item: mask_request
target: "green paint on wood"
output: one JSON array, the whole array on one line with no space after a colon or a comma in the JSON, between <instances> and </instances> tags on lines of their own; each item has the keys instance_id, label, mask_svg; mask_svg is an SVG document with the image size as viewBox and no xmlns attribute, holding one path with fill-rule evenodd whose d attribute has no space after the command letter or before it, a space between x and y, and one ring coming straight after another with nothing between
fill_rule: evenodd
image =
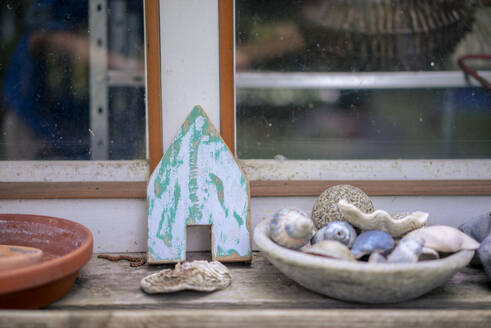
<instances>
[{"instance_id":1,"label":"green paint on wood","mask_svg":"<svg viewBox=\"0 0 491 328\"><path fill-rule=\"evenodd\" d=\"M225 205L224 202L224 188L222 180L219 177L212 173L210 173L209 176L211 180L211 182L215 187L217 193L217 197L221 206L225 212L225 216L228 216L228 210Z\"/></svg>"},{"instance_id":2,"label":"green paint on wood","mask_svg":"<svg viewBox=\"0 0 491 328\"><path fill-rule=\"evenodd\" d=\"M211 224L215 250L219 257L250 257L250 232L246 223L248 219L249 193L247 180L234 158L204 112L199 107L195 107L188 116L171 145L151 177L148 188L149 224L149 251L154 261L184 260L186 248L186 225Z\"/></svg>"},{"instance_id":3,"label":"green paint on wood","mask_svg":"<svg viewBox=\"0 0 491 328\"><path fill-rule=\"evenodd\" d=\"M233 249L229 249L225 250L221 248L219 244L217 247L218 255L220 257L225 257L232 256L234 255L239 256L239 254L237 250Z\"/></svg>"},{"instance_id":4,"label":"green paint on wood","mask_svg":"<svg viewBox=\"0 0 491 328\"><path fill-rule=\"evenodd\" d=\"M176 210L181 196L181 192L179 184L175 184L174 189L174 206L168 208L164 208L161 219L159 223L158 237L163 240L165 244L169 247L172 245L171 243L173 239L173 224L175 223L176 215ZM163 227L164 229L163 234L162 231ZM164 228L164 222L166 223ZM164 219L167 217L167 220Z\"/></svg>"},{"instance_id":5,"label":"green paint on wood","mask_svg":"<svg viewBox=\"0 0 491 328\"><path fill-rule=\"evenodd\" d=\"M239 226L239 227L243 225L244 224L244 220L242 218L238 213L234 211L233 215Z\"/></svg>"}]
</instances>

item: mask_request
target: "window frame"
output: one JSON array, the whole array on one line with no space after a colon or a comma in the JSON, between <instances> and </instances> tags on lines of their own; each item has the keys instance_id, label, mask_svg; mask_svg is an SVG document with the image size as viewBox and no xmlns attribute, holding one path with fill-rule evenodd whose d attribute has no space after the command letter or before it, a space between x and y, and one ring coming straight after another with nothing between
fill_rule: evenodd
<instances>
[{"instance_id":1,"label":"window frame","mask_svg":"<svg viewBox=\"0 0 491 328\"><path fill-rule=\"evenodd\" d=\"M271 160L240 160L250 180L252 196L261 197L309 196L317 196L324 190L332 185L348 183L359 187L372 196L423 196L491 195L491 159L477 160L466 159L462 160L324 160L319 161L307 160L300 161L296 160L279 161ZM235 150L235 86L229 91L229 80L235 81L234 47L230 48L230 44L235 45L234 0L220 0L220 76L224 84L221 88L227 88L227 94L222 95L221 118L221 127L222 135L231 148ZM234 96L232 101L227 97Z\"/></svg>"},{"instance_id":2,"label":"window frame","mask_svg":"<svg viewBox=\"0 0 491 328\"><path fill-rule=\"evenodd\" d=\"M378 196L451 195L491 195L491 159L470 160L404 160L294 161L254 160L239 160L250 179L252 197L299 196L317 196L326 188L335 184L348 183L361 187L369 194ZM161 59L160 10L160 0L144 0L147 100L147 161L72 161L60 163L48 161L5 161L0 163L0 199L60 199L99 198L145 198L148 176L163 156ZM234 0L214 0L218 2L219 65L220 129L223 138L231 150L235 152L235 19ZM84 166L93 176L84 176L79 173ZM59 165L63 168L56 172L46 167ZM39 179L33 179L30 173L35 170ZM129 173L135 164L138 168L137 173ZM12 167L20 167L13 176Z\"/></svg>"},{"instance_id":3,"label":"window frame","mask_svg":"<svg viewBox=\"0 0 491 328\"><path fill-rule=\"evenodd\" d=\"M67 199L118 198L146 198L146 186L150 172L156 167L163 154L162 143L162 131L160 61L159 0L144 0L146 91L147 135L147 160L117 161L0 161L0 199Z\"/></svg>"}]
</instances>

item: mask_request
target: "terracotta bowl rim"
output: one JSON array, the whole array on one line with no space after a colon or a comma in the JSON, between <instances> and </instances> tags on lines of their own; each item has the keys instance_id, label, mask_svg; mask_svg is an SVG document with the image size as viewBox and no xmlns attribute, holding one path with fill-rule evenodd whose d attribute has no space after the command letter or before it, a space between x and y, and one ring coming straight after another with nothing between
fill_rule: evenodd
<instances>
[{"instance_id":1,"label":"terracotta bowl rim","mask_svg":"<svg viewBox=\"0 0 491 328\"><path fill-rule=\"evenodd\" d=\"M75 227L81 229L86 237L80 246L72 250L66 254L46 261L41 263L0 273L0 295L23 290L39 286L62 278L77 271L89 261L92 253L93 243L93 237L91 231L86 227L79 223L69 220L50 216L27 214L10 213L6 214L2 213L0 216L0 220L24 221L37 222L48 219L54 220L65 223L70 231Z\"/></svg>"}]
</instances>

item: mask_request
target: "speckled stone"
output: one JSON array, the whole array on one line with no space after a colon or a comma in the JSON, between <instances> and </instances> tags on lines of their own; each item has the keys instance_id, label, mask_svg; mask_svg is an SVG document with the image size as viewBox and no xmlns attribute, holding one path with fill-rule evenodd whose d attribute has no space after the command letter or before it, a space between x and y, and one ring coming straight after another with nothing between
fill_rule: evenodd
<instances>
[{"instance_id":1,"label":"speckled stone","mask_svg":"<svg viewBox=\"0 0 491 328\"><path fill-rule=\"evenodd\" d=\"M314 204L312 212L312 219L317 229L319 229L325 226L330 222L339 220L344 221L344 219L337 205L340 199L344 199L358 208L365 213L371 213L374 211L374 207L369 197L359 188L349 185L336 185L325 190L319 197Z\"/></svg>"}]
</instances>

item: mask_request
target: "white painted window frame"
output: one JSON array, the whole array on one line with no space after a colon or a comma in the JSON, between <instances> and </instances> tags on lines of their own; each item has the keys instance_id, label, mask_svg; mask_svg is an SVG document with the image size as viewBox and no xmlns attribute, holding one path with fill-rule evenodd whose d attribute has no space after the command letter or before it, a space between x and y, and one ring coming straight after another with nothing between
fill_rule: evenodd
<instances>
[{"instance_id":1,"label":"white painted window frame","mask_svg":"<svg viewBox=\"0 0 491 328\"><path fill-rule=\"evenodd\" d=\"M195 105L201 105L207 112L216 127L220 128L218 41L218 0L160 0L162 65L162 112L164 149L168 146L188 112ZM382 180L386 179L399 180L423 179L427 180L450 179L491 179L491 159L476 160L395 160L303 161L249 160L241 161L250 180ZM0 212L5 213L11 212L58 216L72 219L88 226L95 235L95 252L146 251L146 201L142 199L112 199L20 200L0 200ZM147 160L135 161L12 161L0 162L0 182L70 182L93 181L147 181L150 172ZM466 217L488 210L491 200L490 196L459 197L387 197L374 197L375 204L390 210L411 209L430 209L436 212L434 222L452 221L455 225ZM314 200L312 197L268 197L251 199L253 226L261 220L268 217L277 209L284 206L298 206L309 211ZM196 241L188 250L205 249L209 246L203 244L197 235Z\"/></svg>"}]
</instances>

